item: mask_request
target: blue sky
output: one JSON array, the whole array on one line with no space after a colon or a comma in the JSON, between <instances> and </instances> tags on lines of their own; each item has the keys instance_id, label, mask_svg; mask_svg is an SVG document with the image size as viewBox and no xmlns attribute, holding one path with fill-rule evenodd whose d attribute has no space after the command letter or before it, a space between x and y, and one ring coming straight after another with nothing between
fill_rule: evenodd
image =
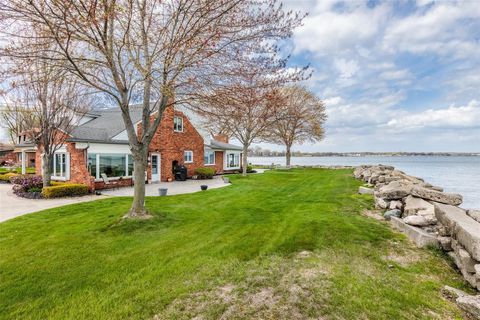
<instances>
[{"instance_id":1,"label":"blue sky","mask_svg":"<svg viewBox=\"0 0 480 320\"><path fill-rule=\"evenodd\" d=\"M295 30L293 38L283 47L284 51L292 54L291 66L302 66L309 63L314 75L304 84L326 102L328 118L326 125L326 138L319 143L294 146L294 150L311 151L437 151L480 152L480 0L468 1L433 1L429 0L409 1L342 1L320 0L284 0L284 8L309 13L302 27ZM259 144L270 149L283 150L281 145ZM5 134L0 131L0 138L6 138Z\"/></svg>"},{"instance_id":2,"label":"blue sky","mask_svg":"<svg viewBox=\"0 0 480 320\"><path fill-rule=\"evenodd\" d=\"M329 119L326 124L326 139L319 143L296 146L295 149L305 151L435 151L480 152L480 1L336 1L314 0L288 0L283 2L287 8L309 13L302 27L296 30L291 43L285 48L292 53L291 66L309 63L315 73L305 84L326 102ZM259 144L264 147L280 150L281 146Z\"/></svg>"}]
</instances>

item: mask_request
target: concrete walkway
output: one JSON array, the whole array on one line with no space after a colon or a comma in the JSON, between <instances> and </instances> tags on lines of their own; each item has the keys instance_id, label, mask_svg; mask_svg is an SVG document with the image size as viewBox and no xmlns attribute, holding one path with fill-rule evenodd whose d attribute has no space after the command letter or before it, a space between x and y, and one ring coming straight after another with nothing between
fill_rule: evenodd
<instances>
[{"instance_id":1,"label":"concrete walkway","mask_svg":"<svg viewBox=\"0 0 480 320\"><path fill-rule=\"evenodd\" d=\"M158 196L159 194L158 188L168 188L167 195L173 195L191 193L197 192L201 191L200 185L207 185L209 189L219 188L231 185L224 182L221 176L215 176L213 179L201 180L173 181L174 182L162 182L150 184L146 184L146 196ZM115 196L133 196L133 187L127 187L111 190L103 190L102 194L106 195Z\"/></svg>"},{"instance_id":2,"label":"concrete walkway","mask_svg":"<svg viewBox=\"0 0 480 320\"><path fill-rule=\"evenodd\" d=\"M81 197L50 199L28 199L19 197L14 194L13 193L11 184L0 184L0 222L2 222L22 215L47 209L70 204L96 200L103 198L106 198L106 196L89 195Z\"/></svg>"}]
</instances>

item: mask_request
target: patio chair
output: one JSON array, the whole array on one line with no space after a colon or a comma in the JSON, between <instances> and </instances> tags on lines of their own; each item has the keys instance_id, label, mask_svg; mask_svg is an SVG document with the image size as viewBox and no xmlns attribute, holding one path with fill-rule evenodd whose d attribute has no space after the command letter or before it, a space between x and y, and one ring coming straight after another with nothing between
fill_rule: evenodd
<instances>
[{"instance_id":1,"label":"patio chair","mask_svg":"<svg viewBox=\"0 0 480 320\"><path fill-rule=\"evenodd\" d=\"M102 172L101 177L105 185L106 190L107 189L109 188L114 189L119 187L119 183L118 180L109 180L105 173L103 173Z\"/></svg>"}]
</instances>

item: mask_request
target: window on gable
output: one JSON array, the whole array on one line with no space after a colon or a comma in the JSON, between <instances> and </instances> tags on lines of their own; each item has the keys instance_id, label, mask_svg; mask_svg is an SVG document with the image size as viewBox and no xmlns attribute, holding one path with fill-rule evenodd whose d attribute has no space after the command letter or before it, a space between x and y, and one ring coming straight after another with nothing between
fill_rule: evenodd
<instances>
[{"instance_id":1,"label":"window on gable","mask_svg":"<svg viewBox=\"0 0 480 320\"><path fill-rule=\"evenodd\" d=\"M183 132L183 118L178 116L175 116L174 119L174 131L177 132Z\"/></svg>"},{"instance_id":2,"label":"window on gable","mask_svg":"<svg viewBox=\"0 0 480 320\"><path fill-rule=\"evenodd\" d=\"M205 151L204 156L204 164L207 165L214 165L215 163L215 152L213 151Z\"/></svg>"},{"instance_id":3,"label":"window on gable","mask_svg":"<svg viewBox=\"0 0 480 320\"><path fill-rule=\"evenodd\" d=\"M193 161L193 151L184 151L184 162L187 163L192 163Z\"/></svg>"}]
</instances>

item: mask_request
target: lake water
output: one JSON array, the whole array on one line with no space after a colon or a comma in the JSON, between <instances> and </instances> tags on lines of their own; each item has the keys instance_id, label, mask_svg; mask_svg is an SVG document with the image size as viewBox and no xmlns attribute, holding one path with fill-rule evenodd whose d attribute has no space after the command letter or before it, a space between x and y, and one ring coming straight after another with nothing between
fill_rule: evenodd
<instances>
[{"instance_id":1,"label":"lake water","mask_svg":"<svg viewBox=\"0 0 480 320\"><path fill-rule=\"evenodd\" d=\"M363 157L292 157L291 161L292 165L338 165L355 166L365 164L382 164L391 165L407 174L423 178L427 182L444 188L445 192L460 193L463 197L463 204L460 206L464 208L480 209L480 157L472 156L451 156L447 157L427 156L365 156ZM258 164L269 165L273 163L283 165L285 165L285 157L249 157L248 161L253 164Z\"/></svg>"}]
</instances>

